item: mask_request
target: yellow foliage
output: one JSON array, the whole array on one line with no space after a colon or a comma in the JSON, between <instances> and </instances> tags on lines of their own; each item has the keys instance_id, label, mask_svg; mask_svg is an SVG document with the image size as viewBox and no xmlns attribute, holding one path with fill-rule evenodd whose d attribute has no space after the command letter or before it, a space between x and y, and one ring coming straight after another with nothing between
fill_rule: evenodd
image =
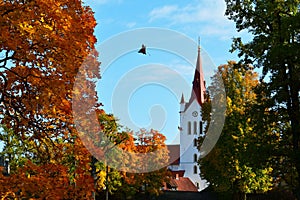
<instances>
[{"instance_id":1,"label":"yellow foliage","mask_svg":"<svg viewBox=\"0 0 300 200\"><path fill-rule=\"evenodd\" d=\"M240 138L238 136L232 135L232 137L234 140L238 140Z\"/></svg>"},{"instance_id":2,"label":"yellow foliage","mask_svg":"<svg viewBox=\"0 0 300 200\"><path fill-rule=\"evenodd\" d=\"M101 171L97 174L98 179L97 182L97 190L101 191L102 190L105 188L106 172L103 170Z\"/></svg>"}]
</instances>

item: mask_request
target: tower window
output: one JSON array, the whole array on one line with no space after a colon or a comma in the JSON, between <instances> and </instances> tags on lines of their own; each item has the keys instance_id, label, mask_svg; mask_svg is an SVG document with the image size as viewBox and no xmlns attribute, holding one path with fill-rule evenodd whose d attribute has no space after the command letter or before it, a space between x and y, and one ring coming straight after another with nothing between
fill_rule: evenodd
<instances>
[{"instance_id":1,"label":"tower window","mask_svg":"<svg viewBox=\"0 0 300 200\"><path fill-rule=\"evenodd\" d=\"M194 147L197 147L197 139L195 137L194 142Z\"/></svg>"},{"instance_id":2,"label":"tower window","mask_svg":"<svg viewBox=\"0 0 300 200\"><path fill-rule=\"evenodd\" d=\"M194 134L197 135L197 123L198 122L194 121Z\"/></svg>"},{"instance_id":3,"label":"tower window","mask_svg":"<svg viewBox=\"0 0 300 200\"><path fill-rule=\"evenodd\" d=\"M190 136L191 132L191 122L189 120L188 125L188 133Z\"/></svg>"},{"instance_id":4,"label":"tower window","mask_svg":"<svg viewBox=\"0 0 300 200\"><path fill-rule=\"evenodd\" d=\"M200 128L199 133L200 135L203 134L203 122L201 120L199 123L199 130Z\"/></svg>"},{"instance_id":5,"label":"tower window","mask_svg":"<svg viewBox=\"0 0 300 200\"><path fill-rule=\"evenodd\" d=\"M198 169L196 165L194 165L194 174L197 174L198 173Z\"/></svg>"},{"instance_id":6,"label":"tower window","mask_svg":"<svg viewBox=\"0 0 300 200\"><path fill-rule=\"evenodd\" d=\"M197 154L194 154L194 162L197 162L198 158L197 160Z\"/></svg>"}]
</instances>

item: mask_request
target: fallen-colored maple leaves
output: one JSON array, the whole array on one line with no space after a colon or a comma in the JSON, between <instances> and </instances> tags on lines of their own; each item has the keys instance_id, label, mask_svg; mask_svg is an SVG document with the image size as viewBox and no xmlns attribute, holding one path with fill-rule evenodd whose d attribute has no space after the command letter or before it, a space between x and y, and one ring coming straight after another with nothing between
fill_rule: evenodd
<instances>
[{"instance_id":1,"label":"fallen-colored maple leaves","mask_svg":"<svg viewBox=\"0 0 300 200\"><path fill-rule=\"evenodd\" d=\"M82 5L82 0L68 0L4 1L0 0L0 22L1 26L0 39L0 123L4 125L16 136L29 145L27 150L34 147L35 151L23 152L29 155L26 164L20 166L7 177L1 177L0 196L10 196L14 198L26 197L36 199L75 199L86 199L91 197L93 185L89 170L90 156L78 137L73 120L72 109L74 79L80 72L86 81L83 89L85 94L75 96L79 98L90 93L96 101L95 88L92 78L100 78L97 52L93 50L96 39L94 35L94 30L96 23L92 10L88 7Z\"/></svg>"},{"instance_id":2,"label":"fallen-colored maple leaves","mask_svg":"<svg viewBox=\"0 0 300 200\"><path fill-rule=\"evenodd\" d=\"M0 173L0 196L4 199L21 199L25 198L30 199L88 199L91 195L92 190L93 192L93 186L91 177L87 174L83 175L83 174L78 173L79 178L77 178L78 182L70 182L68 171L67 167L60 164L54 163L56 164L51 163L42 165L38 165L31 163L33 162L28 161L23 167L19 168L18 172L9 176L4 176ZM87 186L92 187L88 190Z\"/></svg>"},{"instance_id":3,"label":"fallen-colored maple leaves","mask_svg":"<svg viewBox=\"0 0 300 200\"><path fill-rule=\"evenodd\" d=\"M81 1L77 0L68 1L60 0L45 1L40 0L36 1L1 1L0 6L0 15L1 31L0 36L1 46L0 51L1 55L0 66L1 87L0 96L0 122L10 128L14 129L15 134L26 134L35 138L68 135L70 126L73 126L71 107L72 107L73 86L75 78L81 67L85 69L83 76L86 78L99 78L99 63L97 60L97 52L93 50L96 39L93 33L96 23L90 8L82 6ZM95 84L91 81L88 81L87 87ZM85 59L89 62L83 66ZM87 88L86 92L91 91Z\"/></svg>"}]
</instances>

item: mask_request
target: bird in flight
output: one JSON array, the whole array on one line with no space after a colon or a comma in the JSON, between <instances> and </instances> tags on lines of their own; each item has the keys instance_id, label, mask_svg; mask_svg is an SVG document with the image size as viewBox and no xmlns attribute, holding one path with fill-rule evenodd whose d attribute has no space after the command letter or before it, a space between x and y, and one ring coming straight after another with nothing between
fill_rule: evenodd
<instances>
[{"instance_id":1,"label":"bird in flight","mask_svg":"<svg viewBox=\"0 0 300 200\"><path fill-rule=\"evenodd\" d=\"M147 54L146 51L146 47L143 43L141 49L137 52L145 55Z\"/></svg>"}]
</instances>

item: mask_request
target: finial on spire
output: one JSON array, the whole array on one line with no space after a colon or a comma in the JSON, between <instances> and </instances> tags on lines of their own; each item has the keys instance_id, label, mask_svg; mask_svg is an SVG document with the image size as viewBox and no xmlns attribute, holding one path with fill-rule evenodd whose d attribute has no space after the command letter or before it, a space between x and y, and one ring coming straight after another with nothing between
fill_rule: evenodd
<instances>
[{"instance_id":1,"label":"finial on spire","mask_svg":"<svg viewBox=\"0 0 300 200\"><path fill-rule=\"evenodd\" d=\"M201 46L200 48L200 36L198 36L198 48L200 51Z\"/></svg>"}]
</instances>

